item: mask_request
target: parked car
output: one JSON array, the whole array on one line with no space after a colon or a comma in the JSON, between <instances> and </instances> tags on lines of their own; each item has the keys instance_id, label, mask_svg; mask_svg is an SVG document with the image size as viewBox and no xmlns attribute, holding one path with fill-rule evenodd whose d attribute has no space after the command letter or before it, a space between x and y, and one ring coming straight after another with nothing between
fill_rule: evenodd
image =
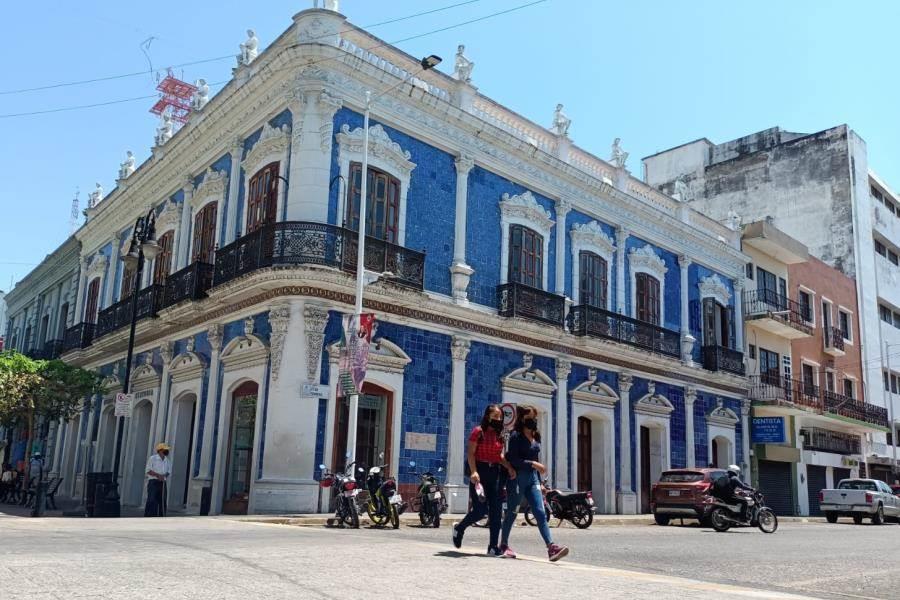
<instances>
[{"instance_id":1,"label":"parked car","mask_svg":"<svg viewBox=\"0 0 900 600\"><path fill-rule=\"evenodd\" d=\"M824 489L819 492L819 499L820 507L829 523L835 523L840 516L851 516L856 524L861 524L864 518L870 518L873 524L880 525L887 519L897 519L900 515L900 500L885 482L873 479L847 479L840 481L836 489Z\"/></svg>"},{"instance_id":2,"label":"parked car","mask_svg":"<svg viewBox=\"0 0 900 600\"><path fill-rule=\"evenodd\" d=\"M671 519L695 519L705 524L712 507L712 499L708 494L714 480L727 475L724 469L696 468L698 469L674 469L663 472L659 481L651 486L651 510L658 525L667 525Z\"/></svg>"},{"instance_id":3,"label":"parked car","mask_svg":"<svg viewBox=\"0 0 900 600\"><path fill-rule=\"evenodd\" d=\"M900 485L895 484L890 486L895 496L900 496Z\"/></svg>"}]
</instances>

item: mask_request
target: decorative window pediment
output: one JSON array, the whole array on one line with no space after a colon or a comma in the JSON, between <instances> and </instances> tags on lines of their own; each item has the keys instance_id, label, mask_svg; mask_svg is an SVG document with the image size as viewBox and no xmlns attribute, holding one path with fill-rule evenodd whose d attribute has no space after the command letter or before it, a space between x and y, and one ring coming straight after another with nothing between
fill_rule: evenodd
<instances>
[{"instance_id":1,"label":"decorative window pediment","mask_svg":"<svg viewBox=\"0 0 900 600\"><path fill-rule=\"evenodd\" d=\"M247 153L242 163L246 176L249 177L256 173L261 167L275 160L284 161L290 142L291 127L285 124L277 128L267 123L263 125L262 132L256 143Z\"/></svg>"},{"instance_id":2,"label":"decorative window pediment","mask_svg":"<svg viewBox=\"0 0 900 600\"><path fill-rule=\"evenodd\" d=\"M571 393L573 400L609 408L615 407L619 400L619 396L610 386L592 379L589 379L576 387Z\"/></svg>"},{"instance_id":3,"label":"decorative window pediment","mask_svg":"<svg viewBox=\"0 0 900 600\"><path fill-rule=\"evenodd\" d=\"M98 252L91 255L85 266L85 274L88 281L89 281L96 277L102 277L106 270L109 259L105 254Z\"/></svg>"},{"instance_id":4,"label":"decorative window pediment","mask_svg":"<svg viewBox=\"0 0 900 600\"><path fill-rule=\"evenodd\" d=\"M164 204L162 209L156 219L156 233L158 237L170 230L177 230L180 223L182 208L183 205L169 198Z\"/></svg>"},{"instance_id":5,"label":"decorative window pediment","mask_svg":"<svg viewBox=\"0 0 900 600\"><path fill-rule=\"evenodd\" d=\"M552 397L557 388L556 384L549 376L539 369L533 369L529 366L525 366L514 370L501 380L501 388L505 391L513 391L525 394L547 398Z\"/></svg>"},{"instance_id":6,"label":"decorative window pediment","mask_svg":"<svg viewBox=\"0 0 900 600\"><path fill-rule=\"evenodd\" d=\"M612 255L616 248L614 242L603 230L602 226L596 221L591 221L587 223L574 225L570 232L573 248L573 252L576 253L581 250L588 250L593 251L612 262Z\"/></svg>"},{"instance_id":7,"label":"decorative window pediment","mask_svg":"<svg viewBox=\"0 0 900 600\"><path fill-rule=\"evenodd\" d=\"M707 414L707 423L711 425L716 425L734 429L739 420L738 416L731 410L723 405L721 398L715 407Z\"/></svg>"},{"instance_id":8,"label":"decorative window pediment","mask_svg":"<svg viewBox=\"0 0 900 600\"><path fill-rule=\"evenodd\" d=\"M511 196L507 193L503 194L500 204L501 220L510 223L522 224L532 228L548 238L554 222L550 212L541 206L530 191L526 191L522 194Z\"/></svg>"},{"instance_id":9,"label":"decorative window pediment","mask_svg":"<svg viewBox=\"0 0 900 600\"><path fill-rule=\"evenodd\" d=\"M649 415L669 417L674 410L674 405L664 396L655 392L655 383L651 382L648 385L648 393L643 397L637 401L634 408L635 412Z\"/></svg>"},{"instance_id":10,"label":"decorative window pediment","mask_svg":"<svg viewBox=\"0 0 900 600\"><path fill-rule=\"evenodd\" d=\"M147 355L148 359L143 364L139 365L132 370L131 377L131 383L130 387L132 392L145 390L159 387L161 378L160 373L152 363L152 355Z\"/></svg>"},{"instance_id":11,"label":"decorative window pediment","mask_svg":"<svg viewBox=\"0 0 900 600\"><path fill-rule=\"evenodd\" d=\"M200 355L192 351L185 351L175 357L170 361L169 368L173 383L179 383L195 379L200 377L206 365L205 359Z\"/></svg>"},{"instance_id":12,"label":"decorative window pediment","mask_svg":"<svg viewBox=\"0 0 900 600\"><path fill-rule=\"evenodd\" d=\"M107 395L114 395L122 390L122 383L119 377L114 374L110 374L102 379L101 384Z\"/></svg>"},{"instance_id":13,"label":"decorative window pediment","mask_svg":"<svg viewBox=\"0 0 900 600\"><path fill-rule=\"evenodd\" d=\"M228 172L224 170L218 172L211 167L207 169L202 181L196 188L191 198L190 205L195 209L199 208L210 201L218 201L224 199L226 191L228 187Z\"/></svg>"},{"instance_id":14,"label":"decorative window pediment","mask_svg":"<svg viewBox=\"0 0 900 600\"><path fill-rule=\"evenodd\" d=\"M638 248L634 248L629 252L630 260L630 265L632 273L639 272L644 272L652 275L662 282L667 271L668 270L663 259L657 254L653 247L648 244Z\"/></svg>"},{"instance_id":15,"label":"decorative window pediment","mask_svg":"<svg viewBox=\"0 0 900 600\"><path fill-rule=\"evenodd\" d=\"M381 125L376 124L369 127L369 150L370 158L374 157L386 164L386 169L408 178L416 165L410 161L411 155L409 151L403 150L399 144L391 140L387 133ZM363 146L364 130L360 127L351 131L348 124L344 124L336 137L338 144L343 152L362 155Z\"/></svg>"},{"instance_id":16,"label":"decorative window pediment","mask_svg":"<svg viewBox=\"0 0 900 600\"><path fill-rule=\"evenodd\" d=\"M727 307L729 305L731 294L727 286L718 275L712 275L703 278L699 283L700 294L701 298L712 297L720 304Z\"/></svg>"},{"instance_id":17,"label":"decorative window pediment","mask_svg":"<svg viewBox=\"0 0 900 600\"><path fill-rule=\"evenodd\" d=\"M390 373L403 373L406 366L413 361L398 345L384 338L380 338L370 342L368 360L369 370L375 370ZM328 348L329 359L333 362L338 362L340 355L340 343L333 343Z\"/></svg>"},{"instance_id":18,"label":"decorative window pediment","mask_svg":"<svg viewBox=\"0 0 900 600\"><path fill-rule=\"evenodd\" d=\"M244 322L244 333L231 340L223 349L221 353L221 360L227 369L264 365L269 355L269 347L263 339L254 334L254 322L252 317L247 317Z\"/></svg>"}]
</instances>

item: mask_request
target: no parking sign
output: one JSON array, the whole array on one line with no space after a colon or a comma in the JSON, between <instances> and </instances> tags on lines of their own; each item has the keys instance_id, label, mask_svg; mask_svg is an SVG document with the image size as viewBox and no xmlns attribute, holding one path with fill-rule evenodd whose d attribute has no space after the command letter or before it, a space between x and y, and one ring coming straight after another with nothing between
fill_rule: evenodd
<instances>
[{"instance_id":1,"label":"no parking sign","mask_svg":"<svg viewBox=\"0 0 900 600\"><path fill-rule=\"evenodd\" d=\"M511 403L504 403L500 407L503 414L503 426L505 431L512 431L515 422L516 414L516 406Z\"/></svg>"}]
</instances>

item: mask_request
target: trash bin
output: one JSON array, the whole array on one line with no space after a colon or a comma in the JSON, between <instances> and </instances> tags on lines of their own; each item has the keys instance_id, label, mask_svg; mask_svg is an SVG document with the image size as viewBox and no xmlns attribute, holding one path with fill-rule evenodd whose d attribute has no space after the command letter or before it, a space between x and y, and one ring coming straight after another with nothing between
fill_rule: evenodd
<instances>
[{"instance_id":1,"label":"trash bin","mask_svg":"<svg viewBox=\"0 0 900 600\"><path fill-rule=\"evenodd\" d=\"M110 486L112 483L112 472L92 472L86 474L85 485L85 509L87 517L98 517L111 516L106 514L107 509L105 499Z\"/></svg>"}]
</instances>

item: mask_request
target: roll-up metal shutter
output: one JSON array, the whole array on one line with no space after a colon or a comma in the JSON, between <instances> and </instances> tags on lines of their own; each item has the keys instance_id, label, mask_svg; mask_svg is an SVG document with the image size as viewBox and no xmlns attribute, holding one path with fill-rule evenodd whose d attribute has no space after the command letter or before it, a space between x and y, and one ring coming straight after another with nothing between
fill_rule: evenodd
<instances>
[{"instance_id":1,"label":"roll-up metal shutter","mask_svg":"<svg viewBox=\"0 0 900 600\"><path fill-rule=\"evenodd\" d=\"M774 461L760 460L758 464L759 489L764 494L766 504L778 515L795 515L795 507L792 486L791 463Z\"/></svg>"},{"instance_id":2,"label":"roll-up metal shutter","mask_svg":"<svg viewBox=\"0 0 900 600\"><path fill-rule=\"evenodd\" d=\"M808 488L809 512L809 516L817 516L822 514L819 505L819 492L827 487L826 482L826 467L822 466L806 465L807 472L806 476Z\"/></svg>"}]
</instances>

